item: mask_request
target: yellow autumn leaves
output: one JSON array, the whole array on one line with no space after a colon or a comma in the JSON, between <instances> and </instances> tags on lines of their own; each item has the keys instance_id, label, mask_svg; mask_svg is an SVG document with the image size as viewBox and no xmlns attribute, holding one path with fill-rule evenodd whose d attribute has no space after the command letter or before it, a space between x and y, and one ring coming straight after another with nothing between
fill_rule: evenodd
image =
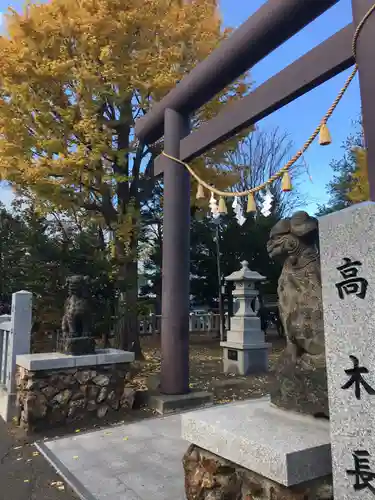
<instances>
[{"instance_id":1,"label":"yellow autumn leaves","mask_svg":"<svg viewBox=\"0 0 375 500\"><path fill-rule=\"evenodd\" d=\"M172 0L52 0L46 3L28 5L22 15L11 10L5 17L7 35L0 38L0 177L8 181L16 188L28 186L36 196L60 209L82 206L83 201L96 196L116 196L118 182L114 172L104 164L103 157L110 163L114 161L132 177L131 161L127 164L127 155L134 153L136 148L132 128L136 117L175 86L177 80L211 52L225 36L220 31L220 17L214 0L196 0L192 3ZM196 119L201 122L215 115L222 105L222 94L198 113ZM230 99L240 98L247 90L249 85L241 80L231 86ZM220 164L228 144L217 147L210 155L212 165ZM206 173L217 185L218 172L213 168ZM116 125L122 124L122 141L126 143L119 146ZM227 186L233 181L228 175L219 184ZM198 169L204 169L205 162L198 159ZM122 150L122 159L117 153Z\"/></svg>"},{"instance_id":2,"label":"yellow autumn leaves","mask_svg":"<svg viewBox=\"0 0 375 500\"><path fill-rule=\"evenodd\" d=\"M369 200L368 168L366 149L362 148L356 148L354 151L356 158L356 168L351 180L351 186L348 194L348 198L352 203L357 203Z\"/></svg>"}]
</instances>

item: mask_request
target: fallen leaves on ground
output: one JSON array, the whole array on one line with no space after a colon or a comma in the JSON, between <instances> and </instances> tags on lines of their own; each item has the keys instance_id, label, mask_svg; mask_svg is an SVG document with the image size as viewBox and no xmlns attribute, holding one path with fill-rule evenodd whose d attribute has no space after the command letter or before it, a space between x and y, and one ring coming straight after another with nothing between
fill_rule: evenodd
<instances>
[{"instance_id":1,"label":"fallen leaves on ground","mask_svg":"<svg viewBox=\"0 0 375 500\"><path fill-rule=\"evenodd\" d=\"M50 484L50 486L55 486L59 491L63 491L65 490L65 486L63 482L61 481L52 481Z\"/></svg>"},{"instance_id":2,"label":"fallen leaves on ground","mask_svg":"<svg viewBox=\"0 0 375 500\"><path fill-rule=\"evenodd\" d=\"M272 369L283 347L283 342L276 338L273 343L273 349L270 355L270 371L267 375L238 376L234 374L224 374L222 367L222 350L219 340L200 335L190 337L190 388L203 390L214 393L214 404L225 404L229 402L263 396L268 393L273 377ZM133 381L138 391L147 389L147 378L159 373L161 357L159 337L141 339L145 361L139 363L138 372Z\"/></svg>"}]
</instances>

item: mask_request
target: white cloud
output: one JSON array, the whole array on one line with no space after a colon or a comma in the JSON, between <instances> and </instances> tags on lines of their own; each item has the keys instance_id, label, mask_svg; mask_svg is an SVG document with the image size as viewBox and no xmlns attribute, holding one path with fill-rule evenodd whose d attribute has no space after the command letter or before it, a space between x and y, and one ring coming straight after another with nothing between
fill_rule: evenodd
<instances>
[{"instance_id":1,"label":"white cloud","mask_svg":"<svg viewBox=\"0 0 375 500\"><path fill-rule=\"evenodd\" d=\"M2 25L3 21L3 14L4 13L0 12L0 27Z\"/></svg>"}]
</instances>

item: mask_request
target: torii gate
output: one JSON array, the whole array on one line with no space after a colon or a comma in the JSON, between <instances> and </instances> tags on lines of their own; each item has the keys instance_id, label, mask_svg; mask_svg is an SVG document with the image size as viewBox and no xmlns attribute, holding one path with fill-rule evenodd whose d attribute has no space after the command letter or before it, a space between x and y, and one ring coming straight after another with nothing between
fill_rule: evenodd
<instances>
[{"instance_id":1,"label":"torii gate","mask_svg":"<svg viewBox=\"0 0 375 500\"><path fill-rule=\"evenodd\" d=\"M234 80L340 0L269 0L211 54L180 81L178 85L143 117L136 121L135 132L140 141L151 144L164 136L164 152L185 162L189 162L214 146L277 110L355 64L352 48L352 42L355 29L372 5L375 0L352 0L353 21L335 34L271 78L241 100L226 106L217 116L190 133L189 116ZM161 338L162 357L161 372L161 392L168 395L185 394L189 393L189 290L190 268L190 180L188 171L180 164L161 155L155 161L155 175L164 174L164 210L162 284L162 315ZM368 155L370 195L371 200L375 201L375 151L375 69L372 52L375 46L375 12L365 23L359 35L356 61L359 71L363 121Z\"/></svg>"}]
</instances>

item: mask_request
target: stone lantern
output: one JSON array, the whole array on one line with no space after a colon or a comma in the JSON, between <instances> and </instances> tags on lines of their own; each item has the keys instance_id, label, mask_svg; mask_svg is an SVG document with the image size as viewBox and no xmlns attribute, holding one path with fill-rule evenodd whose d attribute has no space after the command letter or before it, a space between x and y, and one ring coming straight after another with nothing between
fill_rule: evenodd
<instances>
[{"instance_id":1,"label":"stone lantern","mask_svg":"<svg viewBox=\"0 0 375 500\"><path fill-rule=\"evenodd\" d=\"M260 373L268 371L268 351L271 344L265 343L264 333L261 329L261 322L257 315L259 308L258 290L256 288L256 284L267 279L258 273L249 269L247 260L241 263L242 268L225 278L227 282L231 281L235 283L235 289L233 295L237 302L236 311L230 322L231 329L227 333L227 341L219 343L223 348L223 367L225 373L235 373L241 375L246 375L252 373Z\"/></svg>"}]
</instances>

